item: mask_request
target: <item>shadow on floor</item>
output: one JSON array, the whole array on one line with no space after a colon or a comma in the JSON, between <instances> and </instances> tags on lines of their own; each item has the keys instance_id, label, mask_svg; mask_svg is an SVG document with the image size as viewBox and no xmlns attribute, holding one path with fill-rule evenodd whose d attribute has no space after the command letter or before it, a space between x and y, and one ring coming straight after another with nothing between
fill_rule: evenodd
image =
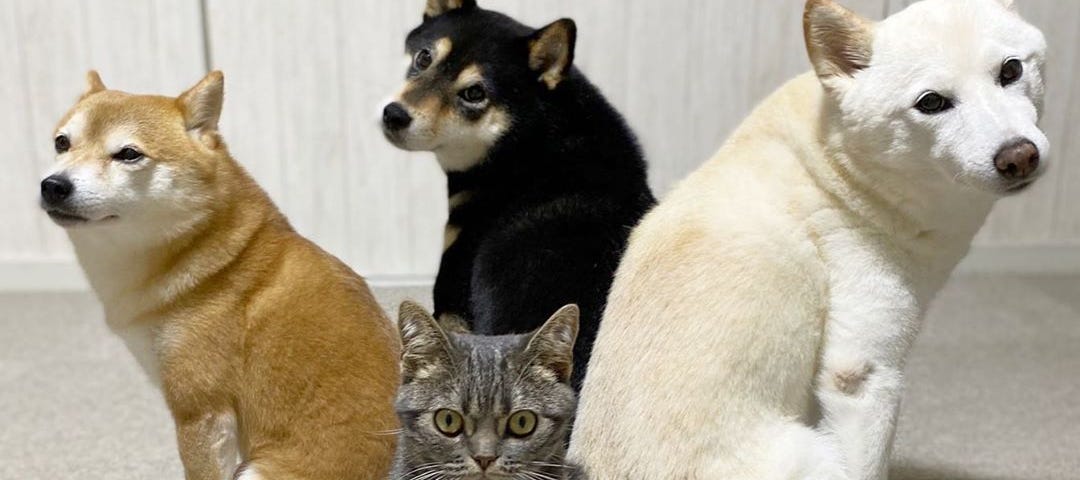
<instances>
[{"instance_id":1,"label":"shadow on floor","mask_svg":"<svg viewBox=\"0 0 1080 480\"><path fill-rule=\"evenodd\" d=\"M947 466L915 465L894 465L890 467L889 480L1014 480L1005 477L966 473Z\"/></svg>"}]
</instances>

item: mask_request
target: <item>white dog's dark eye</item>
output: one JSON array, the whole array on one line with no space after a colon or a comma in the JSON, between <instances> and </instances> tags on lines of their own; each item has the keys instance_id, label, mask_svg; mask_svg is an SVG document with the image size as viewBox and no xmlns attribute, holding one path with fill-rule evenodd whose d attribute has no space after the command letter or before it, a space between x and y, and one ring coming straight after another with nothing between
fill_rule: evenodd
<instances>
[{"instance_id":1,"label":"white dog's dark eye","mask_svg":"<svg viewBox=\"0 0 1080 480\"><path fill-rule=\"evenodd\" d=\"M999 83L1003 86L1007 86L1019 80L1023 74L1023 64L1019 59L1011 58L1005 61L1002 66L999 75Z\"/></svg>"},{"instance_id":2,"label":"white dog's dark eye","mask_svg":"<svg viewBox=\"0 0 1080 480\"><path fill-rule=\"evenodd\" d=\"M481 85L473 85L462 91L459 95L464 101L471 103L480 103L487 99L487 93Z\"/></svg>"},{"instance_id":3,"label":"white dog's dark eye","mask_svg":"<svg viewBox=\"0 0 1080 480\"><path fill-rule=\"evenodd\" d=\"M65 135L58 135L54 140L54 146L57 153L63 153L67 152L70 148L70 142L69 138Z\"/></svg>"},{"instance_id":4,"label":"white dog's dark eye","mask_svg":"<svg viewBox=\"0 0 1080 480\"><path fill-rule=\"evenodd\" d=\"M951 109L953 106L952 101L936 92L931 91L923 94L918 100L915 106L922 113L930 115L942 112Z\"/></svg>"},{"instance_id":5,"label":"white dog's dark eye","mask_svg":"<svg viewBox=\"0 0 1080 480\"><path fill-rule=\"evenodd\" d=\"M430 67L433 61L433 58L430 51L426 49L422 49L415 55L414 60L414 66L417 70L421 71L425 70Z\"/></svg>"},{"instance_id":6,"label":"white dog's dark eye","mask_svg":"<svg viewBox=\"0 0 1080 480\"><path fill-rule=\"evenodd\" d=\"M115 160L129 163L133 163L143 158L143 154L137 150L131 147L126 147L111 156Z\"/></svg>"}]
</instances>

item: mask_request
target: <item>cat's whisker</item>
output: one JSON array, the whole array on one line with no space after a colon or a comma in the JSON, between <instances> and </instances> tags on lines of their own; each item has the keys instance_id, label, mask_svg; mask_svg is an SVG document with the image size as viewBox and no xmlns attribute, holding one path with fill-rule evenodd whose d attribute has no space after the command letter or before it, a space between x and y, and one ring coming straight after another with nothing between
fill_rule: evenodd
<instances>
[{"instance_id":1,"label":"cat's whisker","mask_svg":"<svg viewBox=\"0 0 1080 480\"><path fill-rule=\"evenodd\" d=\"M436 471L442 466L438 463L433 462L431 463L422 464L403 474L401 477L408 480L418 480L415 478L420 475L429 473L433 471Z\"/></svg>"},{"instance_id":2,"label":"cat's whisker","mask_svg":"<svg viewBox=\"0 0 1080 480\"><path fill-rule=\"evenodd\" d=\"M531 461L526 463L529 465L555 468L566 469L573 469L574 467L562 464L538 461Z\"/></svg>"},{"instance_id":3,"label":"cat's whisker","mask_svg":"<svg viewBox=\"0 0 1080 480\"><path fill-rule=\"evenodd\" d=\"M541 472L527 470L523 470L522 473L526 474L530 479L535 480L559 480L553 475L551 475Z\"/></svg>"},{"instance_id":4,"label":"cat's whisker","mask_svg":"<svg viewBox=\"0 0 1080 480\"><path fill-rule=\"evenodd\" d=\"M435 470L429 471L421 474L411 479L412 480L434 480L436 477L443 478L444 474L441 470L437 469Z\"/></svg>"},{"instance_id":5,"label":"cat's whisker","mask_svg":"<svg viewBox=\"0 0 1080 480\"><path fill-rule=\"evenodd\" d=\"M382 436L399 435L404 430L400 429L389 430L377 431L364 432L369 435Z\"/></svg>"}]
</instances>

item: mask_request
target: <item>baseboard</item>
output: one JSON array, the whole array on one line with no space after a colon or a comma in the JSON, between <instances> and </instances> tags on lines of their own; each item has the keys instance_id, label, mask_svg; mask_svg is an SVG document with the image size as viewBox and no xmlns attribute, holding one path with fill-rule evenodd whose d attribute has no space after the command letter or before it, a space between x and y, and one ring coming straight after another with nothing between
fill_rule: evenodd
<instances>
[{"instance_id":1,"label":"baseboard","mask_svg":"<svg viewBox=\"0 0 1080 480\"><path fill-rule=\"evenodd\" d=\"M61 260L19 261L0 260L0 292L72 292L89 291L89 285L76 261ZM429 288L434 282L433 275L404 275L386 274L365 276L366 281L374 288Z\"/></svg>"},{"instance_id":2,"label":"baseboard","mask_svg":"<svg viewBox=\"0 0 1080 480\"><path fill-rule=\"evenodd\" d=\"M982 274L1005 273L1061 275L1080 274L1080 245L1040 245L1036 246L975 246L958 267L957 274Z\"/></svg>"},{"instance_id":3,"label":"baseboard","mask_svg":"<svg viewBox=\"0 0 1080 480\"><path fill-rule=\"evenodd\" d=\"M1068 274L1080 274L1080 245L1062 246L976 246L956 270L960 274L985 274L1002 273L1063 275ZM89 287L77 263L70 260L0 260L0 292L61 291L87 291ZM364 277L373 288L431 287L433 276L420 274L415 275L375 274Z\"/></svg>"}]
</instances>

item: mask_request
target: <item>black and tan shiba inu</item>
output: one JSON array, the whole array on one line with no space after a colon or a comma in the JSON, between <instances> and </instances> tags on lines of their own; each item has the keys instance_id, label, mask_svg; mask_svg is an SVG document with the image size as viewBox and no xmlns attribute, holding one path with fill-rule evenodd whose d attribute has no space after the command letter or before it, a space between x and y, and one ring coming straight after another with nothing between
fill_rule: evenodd
<instances>
[{"instance_id":1,"label":"black and tan shiba inu","mask_svg":"<svg viewBox=\"0 0 1080 480\"><path fill-rule=\"evenodd\" d=\"M631 229L655 202L646 181L646 166L635 138L619 114L573 64L576 32L574 21L564 18L536 31L502 14L478 8L474 0L429 0L422 24L409 34L405 46L412 59L404 88L384 110L383 127L387 138L402 149L434 152L447 177L451 208L445 234L445 247L434 291L436 317L460 316L475 334L525 333L538 328L553 310L571 302L581 306L580 336L575 350L574 386L580 385L613 274Z\"/></svg>"}]
</instances>

